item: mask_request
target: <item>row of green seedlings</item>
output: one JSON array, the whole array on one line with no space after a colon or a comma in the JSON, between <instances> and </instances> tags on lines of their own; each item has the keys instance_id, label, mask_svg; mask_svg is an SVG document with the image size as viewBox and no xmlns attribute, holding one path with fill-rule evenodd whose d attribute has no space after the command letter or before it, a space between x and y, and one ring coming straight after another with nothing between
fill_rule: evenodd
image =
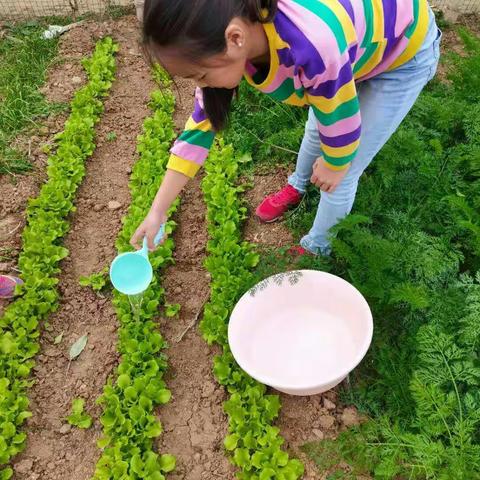
<instances>
[{"instance_id":1,"label":"row of green seedlings","mask_svg":"<svg viewBox=\"0 0 480 480\"><path fill-rule=\"evenodd\" d=\"M164 296L158 272L161 267L173 262L173 240L169 238L150 255L154 276L152 282L140 301L130 299L119 292L113 291L113 302L120 323L118 349L121 355L121 361L117 369L117 379L109 379L98 402L104 409L100 420L103 426L103 436L97 443L103 451L93 476L94 480L122 479L163 480L166 473L175 469L175 459L171 454L160 455L154 451L154 441L162 432L161 424L155 415L155 407L169 402L171 395L163 379L167 366L166 355L161 351L167 346L153 319L157 316L160 302ZM129 240L135 229L147 213L164 175L169 156L169 149L174 136L174 125L172 119L174 108L174 97L168 88L170 83L163 72L155 69L155 75L162 86L162 90L153 91L149 107L153 110L153 115L144 121L143 134L139 136L137 148L139 159L134 166L131 177L130 186L132 201L116 243L119 254L131 250ZM176 223L169 221L166 227L167 234L171 234ZM177 208L177 201L170 212Z\"/></svg>"},{"instance_id":2,"label":"row of green seedlings","mask_svg":"<svg viewBox=\"0 0 480 480\"><path fill-rule=\"evenodd\" d=\"M303 476L304 468L299 460L289 458L289 454L281 449L284 440L279 433L279 429L272 424L279 414L280 402L278 395L267 394L266 387L248 376L236 363L229 349L227 337L228 320L236 301L249 288L251 280L251 269L259 262L259 256L255 253L251 244L242 240L241 224L246 217L246 210L238 195L244 188L237 185L239 174L239 160L234 156L233 148L220 140L206 164L206 176L202 184L207 210L209 240L207 245L208 255L205 265L211 276L211 298L205 308L201 331L209 344L216 343L222 347L223 353L214 359L214 373L220 384L225 386L231 398L223 406L229 417L229 433L224 442L225 447L231 454L232 463L241 469L237 475L239 479L278 480L295 480Z\"/></svg>"},{"instance_id":3,"label":"row of green seedlings","mask_svg":"<svg viewBox=\"0 0 480 480\"><path fill-rule=\"evenodd\" d=\"M27 390L32 384L30 374L34 364L34 358L39 349L39 322L43 320L58 307L57 277L60 272L59 262L68 255L68 250L61 245L61 239L69 230L68 214L73 211L75 194L85 174L84 162L95 150L95 126L104 110L102 99L107 95L115 75L115 53L119 47L109 38L105 38L97 43L93 55L83 62L88 78L88 83L77 91L71 103L71 112L63 131L56 138L57 152L49 157L47 171L48 177L37 198L30 201L27 210L27 224L23 233L23 249L19 257L19 266L24 282L18 299L7 307L0 321L0 465L5 465L25 446L26 434L20 430L23 423L32 414L28 410ZM7 466L0 471L0 480L8 480L13 474L12 468Z\"/></svg>"}]
</instances>

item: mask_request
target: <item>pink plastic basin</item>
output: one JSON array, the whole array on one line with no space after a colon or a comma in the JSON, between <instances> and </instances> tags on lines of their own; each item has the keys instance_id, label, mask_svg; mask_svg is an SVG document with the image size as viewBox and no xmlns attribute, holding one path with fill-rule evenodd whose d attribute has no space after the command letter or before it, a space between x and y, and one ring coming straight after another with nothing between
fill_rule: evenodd
<instances>
[{"instance_id":1,"label":"pink plastic basin","mask_svg":"<svg viewBox=\"0 0 480 480\"><path fill-rule=\"evenodd\" d=\"M345 280L328 273L309 270L301 270L272 276L261 282L243 296L233 310L229 323L228 336L231 351L240 367L255 379L280 391L294 395L313 395L329 390L341 382L362 360L370 345L373 332L372 314L366 301L359 291Z\"/></svg>"}]
</instances>

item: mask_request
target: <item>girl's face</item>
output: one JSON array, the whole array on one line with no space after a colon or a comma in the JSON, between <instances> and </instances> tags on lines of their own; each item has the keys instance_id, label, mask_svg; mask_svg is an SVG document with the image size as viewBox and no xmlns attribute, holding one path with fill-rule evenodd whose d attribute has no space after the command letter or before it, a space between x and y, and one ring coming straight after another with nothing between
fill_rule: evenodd
<instances>
[{"instance_id":1,"label":"girl's face","mask_svg":"<svg viewBox=\"0 0 480 480\"><path fill-rule=\"evenodd\" d=\"M199 87L224 88L233 89L238 86L244 73L247 56L239 51L230 52L227 48L226 52L209 57L198 62L194 62L184 59L179 56L164 55L160 57L161 63L171 75L186 78L193 79Z\"/></svg>"},{"instance_id":2,"label":"girl's face","mask_svg":"<svg viewBox=\"0 0 480 480\"><path fill-rule=\"evenodd\" d=\"M179 53L177 49L170 47L164 48L156 47L154 53L166 70L173 76L193 79L199 87L223 88L232 89L236 88L242 79L247 61L265 56L268 52L268 42L261 24L251 24L239 18L234 18L225 30L226 49L223 53L216 54L194 61L187 59Z\"/></svg>"}]
</instances>

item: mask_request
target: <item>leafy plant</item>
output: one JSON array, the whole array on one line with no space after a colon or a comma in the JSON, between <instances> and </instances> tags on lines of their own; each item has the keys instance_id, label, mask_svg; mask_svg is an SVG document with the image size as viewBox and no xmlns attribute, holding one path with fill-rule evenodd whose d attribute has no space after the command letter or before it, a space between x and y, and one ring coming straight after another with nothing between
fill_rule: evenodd
<instances>
[{"instance_id":1,"label":"leafy plant","mask_svg":"<svg viewBox=\"0 0 480 480\"><path fill-rule=\"evenodd\" d=\"M97 42L93 56L83 62L89 79L87 85L77 91L71 105L71 113L65 124L64 131L57 136L58 147L56 153L49 158L47 171L48 177L37 198L30 200L27 210L27 224L23 233L23 249L19 257L19 265L24 282L21 290L22 296L7 307L0 322L0 465L6 465L13 456L24 448L26 434L20 431L21 425L31 414L28 410L29 403L26 392L32 382L28 378L34 365L34 357L38 351L39 323L58 307L57 287L60 261L67 256L68 250L60 244L69 227L67 217L74 207L73 203L76 191L85 173L84 160L94 152L95 125L98 121L103 110L102 100L107 94L111 86L115 70L114 55L118 48L109 37ZM8 466L0 474L2 480L10 478L14 472Z\"/></svg>"},{"instance_id":2,"label":"leafy plant","mask_svg":"<svg viewBox=\"0 0 480 480\"><path fill-rule=\"evenodd\" d=\"M108 132L106 136L106 140L110 142L115 141L117 139L117 135L115 131L110 131L112 132Z\"/></svg>"},{"instance_id":3,"label":"leafy plant","mask_svg":"<svg viewBox=\"0 0 480 480\"><path fill-rule=\"evenodd\" d=\"M181 309L181 306L178 304L166 304L165 307L165 314L169 319L178 315Z\"/></svg>"},{"instance_id":4,"label":"leafy plant","mask_svg":"<svg viewBox=\"0 0 480 480\"><path fill-rule=\"evenodd\" d=\"M104 289L109 283L109 270L107 266L101 272L95 273L88 276L82 276L79 281L80 285L85 287L90 286L94 291L98 292Z\"/></svg>"},{"instance_id":5,"label":"leafy plant","mask_svg":"<svg viewBox=\"0 0 480 480\"><path fill-rule=\"evenodd\" d=\"M238 198L242 188L237 186L239 171L239 161L234 155L232 147L220 141L211 154L206 164L206 174L202 186L206 203L209 240L207 245L208 255L205 265L211 276L211 293L210 300L205 307L201 328L204 337L209 344L215 342L222 347L223 353L214 359L214 372L218 382L225 386L230 396L224 407L229 417L229 434L224 441L225 449L231 453L231 461L240 468L238 479L266 479L293 480L303 476L304 466L297 459L290 459L288 454L280 448L284 441L279 434L279 429L271 425L281 409L278 395L267 395L265 386L250 378L236 363L229 349L227 337L227 326L230 313L239 297L251 286L251 269L258 264L259 257L250 244L241 240L241 224L246 215L246 209Z\"/></svg>"},{"instance_id":6,"label":"leafy plant","mask_svg":"<svg viewBox=\"0 0 480 480\"><path fill-rule=\"evenodd\" d=\"M109 379L98 402L104 408L100 420L103 427L103 436L97 443L103 451L95 470L93 480L125 479L162 480L175 466L175 458L170 455L158 455L154 445L155 440L162 432L162 425L155 415L156 406L169 402L171 395L163 379L167 366L166 356L162 351L166 345L153 320L165 293L160 284L159 269L173 261L172 255L174 244L171 236L148 257L153 267L154 275L152 282L143 295L143 302L132 311L128 297L113 291L113 303L120 323L118 347L121 357L116 379ZM156 69L153 73L164 89L152 92L150 104L153 115L144 121L143 132L138 140L137 149L140 159L135 163L130 180L130 186L132 201L116 243L119 254L131 250L129 239L145 215L158 189L166 169L169 156L169 149L174 136L174 127L172 117L174 106L174 98L169 89L170 84L166 76L160 69ZM166 227L167 234L172 233L175 223L169 220ZM172 211L178 206L175 202Z\"/></svg>"},{"instance_id":7,"label":"leafy plant","mask_svg":"<svg viewBox=\"0 0 480 480\"><path fill-rule=\"evenodd\" d=\"M86 413L84 411L85 399L80 398L72 400L72 405L71 414L67 418L68 422L72 425L82 429L89 429L92 423L92 418Z\"/></svg>"}]
</instances>

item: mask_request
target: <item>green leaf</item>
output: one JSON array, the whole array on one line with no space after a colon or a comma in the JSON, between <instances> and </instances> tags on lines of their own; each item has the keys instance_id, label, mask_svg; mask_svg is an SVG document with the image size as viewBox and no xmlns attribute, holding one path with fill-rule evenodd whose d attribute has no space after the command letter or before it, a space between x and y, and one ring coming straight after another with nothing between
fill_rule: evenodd
<instances>
[{"instance_id":1,"label":"green leaf","mask_svg":"<svg viewBox=\"0 0 480 480\"><path fill-rule=\"evenodd\" d=\"M238 443L239 437L237 434L233 434L227 436L224 441L225 448L230 451L232 451L236 448Z\"/></svg>"},{"instance_id":2,"label":"green leaf","mask_svg":"<svg viewBox=\"0 0 480 480\"><path fill-rule=\"evenodd\" d=\"M176 304L170 305L172 304L166 304L165 307L165 315L170 318L175 317L179 313L181 308L180 304Z\"/></svg>"},{"instance_id":3,"label":"green leaf","mask_svg":"<svg viewBox=\"0 0 480 480\"><path fill-rule=\"evenodd\" d=\"M166 473L170 472L174 470L176 465L176 460L174 456L169 454L163 454L162 456L161 454L159 461L161 470Z\"/></svg>"},{"instance_id":4,"label":"green leaf","mask_svg":"<svg viewBox=\"0 0 480 480\"><path fill-rule=\"evenodd\" d=\"M162 427L159 421L157 419L145 432L145 434L147 438L153 438L157 437L161 434L162 430Z\"/></svg>"},{"instance_id":5,"label":"green leaf","mask_svg":"<svg viewBox=\"0 0 480 480\"><path fill-rule=\"evenodd\" d=\"M77 339L77 340L71 347L69 353L69 357L70 361L74 360L75 359L81 354L85 347L87 343L88 339L88 334L87 336L86 334Z\"/></svg>"}]
</instances>

